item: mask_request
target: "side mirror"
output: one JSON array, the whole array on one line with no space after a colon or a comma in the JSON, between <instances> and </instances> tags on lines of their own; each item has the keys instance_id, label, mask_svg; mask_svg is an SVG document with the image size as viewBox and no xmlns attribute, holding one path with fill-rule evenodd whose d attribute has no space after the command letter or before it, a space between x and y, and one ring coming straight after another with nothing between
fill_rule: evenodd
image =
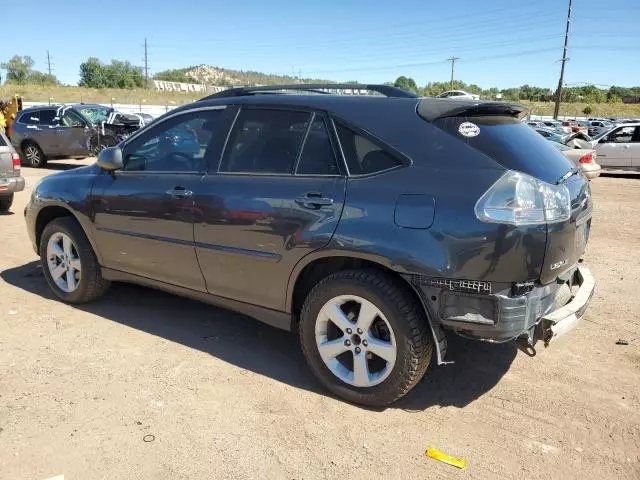
<instances>
[{"instance_id":1,"label":"side mirror","mask_svg":"<svg viewBox=\"0 0 640 480\"><path fill-rule=\"evenodd\" d=\"M121 169L123 166L123 153L121 148L117 147L110 147L105 149L100 152L97 159L97 163L99 167L106 171L115 171Z\"/></svg>"},{"instance_id":2,"label":"side mirror","mask_svg":"<svg viewBox=\"0 0 640 480\"><path fill-rule=\"evenodd\" d=\"M83 129L87 127L87 125L83 123L79 124L76 124L72 125L72 128L83 128Z\"/></svg>"}]
</instances>

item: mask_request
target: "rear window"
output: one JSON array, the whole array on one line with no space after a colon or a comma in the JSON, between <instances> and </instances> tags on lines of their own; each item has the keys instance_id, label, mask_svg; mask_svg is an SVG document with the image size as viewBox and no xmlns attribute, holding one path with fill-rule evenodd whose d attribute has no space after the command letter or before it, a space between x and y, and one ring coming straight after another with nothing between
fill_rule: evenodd
<instances>
[{"instance_id":1,"label":"rear window","mask_svg":"<svg viewBox=\"0 0 640 480\"><path fill-rule=\"evenodd\" d=\"M54 109L47 109L45 110L41 110L39 116L39 123L43 125L54 125L59 121L53 120L57 118L57 111Z\"/></svg>"},{"instance_id":2,"label":"rear window","mask_svg":"<svg viewBox=\"0 0 640 480\"><path fill-rule=\"evenodd\" d=\"M20 123L29 125L33 125L38 124L38 111L28 111L30 112L25 112L19 117L17 121Z\"/></svg>"},{"instance_id":3,"label":"rear window","mask_svg":"<svg viewBox=\"0 0 640 480\"><path fill-rule=\"evenodd\" d=\"M567 172L573 168L571 162L567 159L543 137L534 130L523 124L514 118L501 116L499 117L448 117L439 119L434 122L439 127L455 136L462 141L484 153L505 167L509 169L523 172L550 183L555 183ZM460 125L468 121L479 127L477 131L473 129L475 136L464 136L459 131Z\"/></svg>"}]
</instances>

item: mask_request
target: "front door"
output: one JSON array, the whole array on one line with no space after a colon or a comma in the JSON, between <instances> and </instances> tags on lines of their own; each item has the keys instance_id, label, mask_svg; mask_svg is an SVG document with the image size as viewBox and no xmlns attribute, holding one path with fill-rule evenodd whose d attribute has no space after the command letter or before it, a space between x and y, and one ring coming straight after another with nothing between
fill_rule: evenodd
<instances>
[{"instance_id":1,"label":"front door","mask_svg":"<svg viewBox=\"0 0 640 480\"><path fill-rule=\"evenodd\" d=\"M596 161L604 168L628 168L632 166L633 138L634 140L637 127L633 126L619 126L604 137L600 139L596 147L597 155Z\"/></svg>"},{"instance_id":2,"label":"front door","mask_svg":"<svg viewBox=\"0 0 640 480\"><path fill-rule=\"evenodd\" d=\"M124 169L114 173L104 173L97 178L92 191L92 201L95 214L94 235L104 265L109 268L205 292L205 283L196 257L193 232L194 199L202 187L201 179L206 169L206 156L211 154L211 134L220 115L220 109L203 109L174 115L133 137L123 147Z\"/></svg>"},{"instance_id":3,"label":"front door","mask_svg":"<svg viewBox=\"0 0 640 480\"><path fill-rule=\"evenodd\" d=\"M209 293L278 310L284 309L287 285L291 271L298 261L307 254L326 245L334 233L343 209L346 181L336 159L332 142L323 115L300 111L243 108L235 121L218 171L206 176L196 198L197 217L195 224L196 250Z\"/></svg>"},{"instance_id":4,"label":"front door","mask_svg":"<svg viewBox=\"0 0 640 480\"><path fill-rule=\"evenodd\" d=\"M87 156L89 153L88 141L89 133L89 127L87 121L74 111L68 108L64 108L60 113L60 118L59 123L56 129L60 151L60 155L68 156L72 157L77 156Z\"/></svg>"}]
</instances>

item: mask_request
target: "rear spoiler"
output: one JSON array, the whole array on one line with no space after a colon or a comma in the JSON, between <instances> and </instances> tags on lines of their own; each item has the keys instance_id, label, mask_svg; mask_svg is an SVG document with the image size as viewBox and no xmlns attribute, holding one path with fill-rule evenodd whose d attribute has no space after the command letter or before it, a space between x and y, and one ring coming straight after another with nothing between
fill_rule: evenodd
<instances>
[{"instance_id":1,"label":"rear spoiler","mask_svg":"<svg viewBox=\"0 0 640 480\"><path fill-rule=\"evenodd\" d=\"M524 107L519 105L501 102L469 100L462 100L442 98L435 98L425 97L419 103L417 109L417 113L424 119L430 122L440 118L449 117L497 116L509 117L521 120L528 112Z\"/></svg>"}]
</instances>

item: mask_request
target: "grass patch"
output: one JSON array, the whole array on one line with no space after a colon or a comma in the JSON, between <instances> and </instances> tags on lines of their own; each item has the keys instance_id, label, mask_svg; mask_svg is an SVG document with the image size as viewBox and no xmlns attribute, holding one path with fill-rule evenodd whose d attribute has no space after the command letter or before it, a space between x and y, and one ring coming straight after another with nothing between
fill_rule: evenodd
<instances>
[{"instance_id":1,"label":"grass patch","mask_svg":"<svg viewBox=\"0 0 640 480\"><path fill-rule=\"evenodd\" d=\"M1 85L0 90L0 99L6 99L15 94L21 95L26 102L76 103L83 102L108 104L113 103L147 105L161 105L176 106L195 101L205 96L205 93L187 92L165 92L148 89L97 89L78 87L53 87L29 85ZM611 117L622 118L627 117L636 118L640 117L640 104L604 103L599 104L573 103L562 103L559 116L574 117L584 117L583 110L588 104L592 109L591 117ZM520 101L521 104L530 108L533 115L553 115L554 104L549 102L536 102Z\"/></svg>"}]
</instances>

